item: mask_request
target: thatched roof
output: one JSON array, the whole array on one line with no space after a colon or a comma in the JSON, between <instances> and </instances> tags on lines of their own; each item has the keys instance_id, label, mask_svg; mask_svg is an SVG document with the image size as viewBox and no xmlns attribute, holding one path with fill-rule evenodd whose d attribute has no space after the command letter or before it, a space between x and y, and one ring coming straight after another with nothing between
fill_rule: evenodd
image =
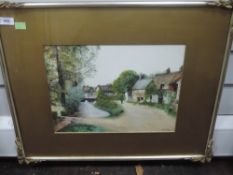
<instances>
[{"instance_id":1,"label":"thatched roof","mask_svg":"<svg viewBox=\"0 0 233 175\"><path fill-rule=\"evenodd\" d=\"M145 89L152 80L153 79L141 79L137 81L134 85L132 89L135 90L145 90Z\"/></svg>"},{"instance_id":2,"label":"thatched roof","mask_svg":"<svg viewBox=\"0 0 233 175\"><path fill-rule=\"evenodd\" d=\"M182 78L182 73L181 71L177 71L177 72L166 73L160 74L156 74L153 80L154 80L155 83L157 87L160 87L161 84L168 85L174 83L178 81Z\"/></svg>"}]
</instances>

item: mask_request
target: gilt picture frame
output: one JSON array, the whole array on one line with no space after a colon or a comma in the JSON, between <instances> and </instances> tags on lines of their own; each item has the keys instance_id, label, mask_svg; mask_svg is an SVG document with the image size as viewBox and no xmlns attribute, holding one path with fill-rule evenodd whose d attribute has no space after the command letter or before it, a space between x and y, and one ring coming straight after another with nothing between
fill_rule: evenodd
<instances>
[{"instance_id":1,"label":"gilt picture frame","mask_svg":"<svg viewBox=\"0 0 233 175\"><path fill-rule=\"evenodd\" d=\"M205 162L211 160L212 136L218 105L219 95L221 91L232 35L231 31L232 25L232 1L214 1L151 1L145 2L124 1L120 2L104 1L94 1L84 2L80 1L66 2L4 2L0 4L1 61L16 133L19 161L27 163L48 160L145 160L168 159L186 159Z\"/></svg>"}]
</instances>

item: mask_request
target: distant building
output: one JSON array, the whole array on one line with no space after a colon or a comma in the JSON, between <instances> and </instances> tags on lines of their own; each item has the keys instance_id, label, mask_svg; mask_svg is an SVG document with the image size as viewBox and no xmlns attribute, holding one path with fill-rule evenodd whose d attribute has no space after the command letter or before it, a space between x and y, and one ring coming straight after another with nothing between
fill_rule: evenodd
<instances>
[{"instance_id":1,"label":"distant building","mask_svg":"<svg viewBox=\"0 0 233 175\"><path fill-rule=\"evenodd\" d=\"M96 95L95 88L90 86L83 86L84 98L87 99L92 98L96 98Z\"/></svg>"},{"instance_id":2,"label":"distant building","mask_svg":"<svg viewBox=\"0 0 233 175\"><path fill-rule=\"evenodd\" d=\"M157 74L156 74L153 79L157 87L160 91L163 91L163 97L164 103L170 103L171 101L171 96L175 95L174 100L174 104L178 104L179 97L181 84L182 76L182 71L170 72L170 70L165 73Z\"/></svg>"},{"instance_id":3,"label":"distant building","mask_svg":"<svg viewBox=\"0 0 233 175\"><path fill-rule=\"evenodd\" d=\"M134 85L132 89L132 94L131 99L134 101L141 102L145 100L145 90L148 85L149 85L152 80L153 79L149 79L145 78L146 79L139 79Z\"/></svg>"},{"instance_id":4,"label":"distant building","mask_svg":"<svg viewBox=\"0 0 233 175\"><path fill-rule=\"evenodd\" d=\"M97 94L99 90L103 91L104 94L108 96L112 96L115 95L114 91L112 89L112 84L109 84L105 85L98 85L96 88L96 90Z\"/></svg>"}]
</instances>

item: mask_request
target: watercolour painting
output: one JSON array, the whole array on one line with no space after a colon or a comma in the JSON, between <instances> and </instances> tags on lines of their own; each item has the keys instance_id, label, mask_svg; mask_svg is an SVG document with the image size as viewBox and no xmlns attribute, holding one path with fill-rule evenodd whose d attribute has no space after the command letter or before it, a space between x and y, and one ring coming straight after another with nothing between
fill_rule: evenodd
<instances>
[{"instance_id":1,"label":"watercolour painting","mask_svg":"<svg viewBox=\"0 0 233 175\"><path fill-rule=\"evenodd\" d=\"M55 132L73 132L110 133L147 132L171 132L175 130L178 107L183 71L183 67L185 55L185 45L67 45L53 45L44 47L44 58L47 75L51 111L54 122L54 128Z\"/></svg>"}]
</instances>

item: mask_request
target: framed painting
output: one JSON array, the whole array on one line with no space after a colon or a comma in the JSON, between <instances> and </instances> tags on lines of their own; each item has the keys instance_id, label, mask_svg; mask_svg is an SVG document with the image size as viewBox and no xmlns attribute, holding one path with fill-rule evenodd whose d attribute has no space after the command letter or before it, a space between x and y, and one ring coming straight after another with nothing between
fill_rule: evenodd
<instances>
[{"instance_id":1,"label":"framed painting","mask_svg":"<svg viewBox=\"0 0 233 175\"><path fill-rule=\"evenodd\" d=\"M27 163L46 160L143 160L166 159L187 159L204 162L211 160L212 135L218 103L218 99L224 75L231 40L232 14L232 1L209 1L128 1L119 2L107 1L94 1L84 2L80 1L64 2L4 2L0 4L1 61L16 131L19 161Z\"/></svg>"}]
</instances>

